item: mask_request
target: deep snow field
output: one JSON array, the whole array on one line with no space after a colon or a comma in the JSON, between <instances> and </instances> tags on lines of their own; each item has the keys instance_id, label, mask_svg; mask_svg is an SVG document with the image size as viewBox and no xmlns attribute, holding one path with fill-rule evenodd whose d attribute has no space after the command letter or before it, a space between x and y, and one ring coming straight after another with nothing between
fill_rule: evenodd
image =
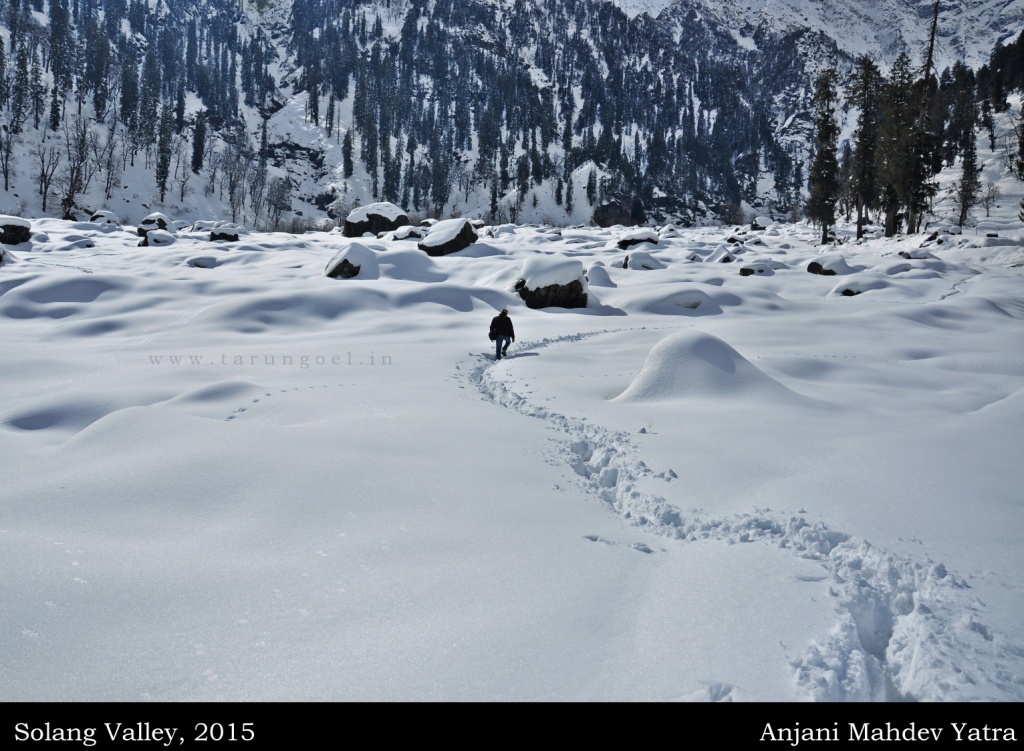
<instances>
[{"instance_id":1,"label":"deep snow field","mask_svg":"<svg viewBox=\"0 0 1024 751\"><path fill-rule=\"evenodd\" d=\"M489 226L467 251L431 259L408 240L363 240L380 262L370 278L326 279L324 266L348 240L337 234L245 234L238 243L209 242L209 233L181 230L167 247L138 247L134 229L35 218L32 241L10 247L0 270L0 451L4 475L0 488L0 699L7 701L444 700L1022 701L1024 691L1024 229L1009 220L994 239L981 230L852 242L821 250L813 226L777 224L760 233L737 227L670 231L657 243L618 250L622 229ZM513 289L520 263L535 257L578 260L590 279L588 308L528 310ZM495 363L486 328L501 306L508 306L518 335L508 358ZM812 260L839 271L834 277L807 273Z\"/></svg>"}]
</instances>

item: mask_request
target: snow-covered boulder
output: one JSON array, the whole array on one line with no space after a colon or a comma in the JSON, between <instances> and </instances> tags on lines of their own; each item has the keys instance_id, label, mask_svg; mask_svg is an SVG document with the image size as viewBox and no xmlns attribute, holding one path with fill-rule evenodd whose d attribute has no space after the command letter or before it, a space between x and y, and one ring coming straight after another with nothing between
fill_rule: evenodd
<instances>
[{"instance_id":1,"label":"snow-covered boulder","mask_svg":"<svg viewBox=\"0 0 1024 751\"><path fill-rule=\"evenodd\" d=\"M368 232L374 235L395 230L410 223L405 211L393 203L387 202L378 202L359 207L350 212L344 222L344 235L348 237L361 237Z\"/></svg>"},{"instance_id":2,"label":"snow-covered boulder","mask_svg":"<svg viewBox=\"0 0 1024 751\"><path fill-rule=\"evenodd\" d=\"M114 212L106 210L99 210L92 213L89 220L90 223L97 224L106 227L120 227L120 221Z\"/></svg>"},{"instance_id":3,"label":"snow-covered boulder","mask_svg":"<svg viewBox=\"0 0 1024 751\"><path fill-rule=\"evenodd\" d=\"M750 229L754 231L763 231L768 229L773 222L769 217L758 216L752 220Z\"/></svg>"},{"instance_id":4,"label":"snow-covered boulder","mask_svg":"<svg viewBox=\"0 0 1024 751\"><path fill-rule=\"evenodd\" d=\"M221 222L213 220L196 220L189 228L188 232L198 232L209 231L218 226Z\"/></svg>"},{"instance_id":5,"label":"snow-covered boulder","mask_svg":"<svg viewBox=\"0 0 1024 751\"><path fill-rule=\"evenodd\" d=\"M624 250L641 243L647 243L656 244L661 240L658 232L648 229L637 229L627 232L620 236L617 241L617 245L620 249Z\"/></svg>"},{"instance_id":6,"label":"snow-covered boulder","mask_svg":"<svg viewBox=\"0 0 1024 751\"><path fill-rule=\"evenodd\" d=\"M611 279L607 269L602 262L597 261L588 268L586 272L586 280L590 286L607 287L616 287L615 283Z\"/></svg>"},{"instance_id":7,"label":"snow-covered boulder","mask_svg":"<svg viewBox=\"0 0 1024 751\"><path fill-rule=\"evenodd\" d=\"M901 250L898 255L908 260L917 259L928 259L935 258L935 256L927 250L922 247L917 248L912 248Z\"/></svg>"},{"instance_id":8,"label":"snow-covered boulder","mask_svg":"<svg viewBox=\"0 0 1024 751\"><path fill-rule=\"evenodd\" d=\"M465 248L477 241L478 236L470 221L465 218L458 218L440 221L433 225L427 235L418 244L418 248L431 256L441 256L456 252Z\"/></svg>"},{"instance_id":9,"label":"snow-covered boulder","mask_svg":"<svg viewBox=\"0 0 1024 751\"><path fill-rule=\"evenodd\" d=\"M148 215L142 220L137 227L137 234L141 237L145 239L148 233L155 230L167 230L171 225L170 220L163 214L159 212L155 212Z\"/></svg>"},{"instance_id":10,"label":"snow-covered boulder","mask_svg":"<svg viewBox=\"0 0 1024 751\"><path fill-rule=\"evenodd\" d=\"M736 260L738 251L734 246L725 245L721 245L704 259L706 263L731 263Z\"/></svg>"},{"instance_id":11,"label":"snow-covered boulder","mask_svg":"<svg viewBox=\"0 0 1024 751\"><path fill-rule=\"evenodd\" d=\"M767 276L773 275L775 270L786 268L785 265L779 262L768 259L760 259L747 264L740 268L739 272L740 276L752 276L756 275Z\"/></svg>"},{"instance_id":12,"label":"snow-covered boulder","mask_svg":"<svg viewBox=\"0 0 1024 751\"><path fill-rule=\"evenodd\" d=\"M961 247L973 248L1016 247L1021 245L1021 238L1007 237L1000 237L987 234L986 236L970 240Z\"/></svg>"},{"instance_id":13,"label":"snow-covered boulder","mask_svg":"<svg viewBox=\"0 0 1024 751\"><path fill-rule=\"evenodd\" d=\"M325 269L325 275L330 278L348 279L357 277L366 278L379 278L379 262L376 252L362 244L353 242L344 247L335 254Z\"/></svg>"},{"instance_id":14,"label":"snow-covered boulder","mask_svg":"<svg viewBox=\"0 0 1024 751\"><path fill-rule=\"evenodd\" d=\"M241 234L244 234L244 229L238 225L229 223L221 223L210 229L210 240L214 241L237 242Z\"/></svg>"},{"instance_id":15,"label":"snow-covered boulder","mask_svg":"<svg viewBox=\"0 0 1024 751\"><path fill-rule=\"evenodd\" d=\"M17 244L28 241L31 237L31 224L28 220L18 217L6 215L0 215L0 243L7 244Z\"/></svg>"},{"instance_id":16,"label":"snow-covered boulder","mask_svg":"<svg viewBox=\"0 0 1024 751\"><path fill-rule=\"evenodd\" d=\"M816 260L810 262L806 268L809 273L826 276L843 275L855 273L861 270L861 267L851 267L843 255L836 253L829 253L821 256Z\"/></svg>"},{"instance_id":17,"label":"snow-covered boulder","mask_svg":"<svg viewBox=\"0 0 1024 751\"><path fill-rule=\"evenodd\" d=\"M635 270L648 270L663 269L667 266L649 253L642 251L633 251L626 256L623 263L623 268Z\"/></svg>"},{"instance_id":18,"label":"snow-covered boulder","mask_svg":"<svg viewBox=\"0 0 1024 751\"><path fill-rule=\"evenodd\" d=\"M527 306L534 309L550 307L575 308L586 307L588 296L588 283L583 271L582 263L578 260L545 255L530 257L523 261L518 270L514 287Z\"/></svg>"},{"instance_id":19,"label":"snow-covered boulder","mask_svg":"<svg viewBox=\"0 0 1024 751\"><path fill-rule=\"evenodd\" d=\"M400 227L392 233L390 239L397 240L422 239L426 233L426 229L422 227L415 227L410 224Z\"/></svg>"},{"instance_id":20,"label":"snow-covered boulder","mask_svg":"<svg viewBox=\"0 0 1024 751\"><path fill-rule=\"evenodd\" d=\"M882 278L872 275L858 275L840 283L830 291L829 295L834 296L851 297L859 295L871 290L876 290L883 289L890 286L890 282Z\"/></svg>"},{"instance_id":21,"label":"snow-covered boulder","mask_svg":"<svg viewBox=\"0 0 1024 751\"><path fill-rule=\"evenodd\" d=\"M139 247L158 247L170 245L175 242L175 237L172 233L162 229L151 229L146 232L139 243Z\"/></svg>"}]
</instances>

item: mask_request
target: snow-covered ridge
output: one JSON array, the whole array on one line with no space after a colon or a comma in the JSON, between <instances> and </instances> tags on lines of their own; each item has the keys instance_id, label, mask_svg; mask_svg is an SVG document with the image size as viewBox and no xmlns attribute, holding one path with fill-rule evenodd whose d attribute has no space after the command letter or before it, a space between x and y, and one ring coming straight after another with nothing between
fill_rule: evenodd
<instances>
[{"instance_id":1,"label":"snow-covered ridge","mask_svg":"<svg viewBox=\"0 0 1024 751\"><path fill-rule=\"evenodd\" d=\"M923 62L931 26L934 4L931 0L752 0L676 0L675 8L696 8L705 19L712 20L748 39L759 33L777 35L799 30L821 33L835 42L841 50L852 56L867 54L889 63L903 50L918 62ZM939 22L935 54L939 70L960 60L975 68L987 63L994 44L1014 38L1024 27L1024 7L1019 3L990 0L979 2L954 0L940 3Z\"/></svg>"}]
</instances>

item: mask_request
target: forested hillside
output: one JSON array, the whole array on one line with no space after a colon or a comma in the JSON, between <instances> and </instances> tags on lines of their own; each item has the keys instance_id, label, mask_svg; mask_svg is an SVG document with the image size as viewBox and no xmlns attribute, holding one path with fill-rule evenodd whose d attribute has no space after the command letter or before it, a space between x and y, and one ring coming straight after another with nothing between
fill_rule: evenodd
<instances>
[{"instance_id":1,"label":"forested hillside","mask_svg":"<svg viewBox=\"0 0 1024 751\"><path fill-rule=\"evenodd\" d=\"M106 207L131 222L158 208L183 218L227 218L259 228L304 227L368 201L387 199L422 215L470 214L498 221L697 224L741 220L751 209L777 216L802 216L814 145L813 80L823 68L836 68L842 143L853 146L859 61L819 33L792 31L758 37L756 44L680 2L656 17L629 14L610 2L558 0L261 0L240 4L224 0L6 0L0 4L0 169L0 211L75 218ZM928 160L935 165L961 155L965 132L1006 107L1006 95L1021 86L1023 42L998 47L988 66L976 71L962 64L922 74L925 50L910 51L894 70L892 60L873 60L880 77L870 96L889 125L898 122L889 77L916 89L906 113L927 107ZM844 157L852 165L857 150L848 148Z\"/></svg>"}]
</instances>

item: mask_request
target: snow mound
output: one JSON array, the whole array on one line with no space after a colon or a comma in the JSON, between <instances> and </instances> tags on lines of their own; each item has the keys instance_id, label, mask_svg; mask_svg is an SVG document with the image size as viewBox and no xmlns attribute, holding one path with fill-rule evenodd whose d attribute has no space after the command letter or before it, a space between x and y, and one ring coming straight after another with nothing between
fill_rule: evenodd
<instances>
[{"instance_id":1,"label":"snow mound","mask_svg":"<svg viewBox=\"0 0 1024 751\"><path fill-rule=\"evenodd\" d=\"M616 286L612 280L606 268L599 260L589 267L585 273L589 286L610 287Z\"/></svg>"},{"instance_id":2,"label":"snow mound","mask_svg":"<svg viewBox=\"0 0 1024 751\"><path fill-rule=\"evenodd\" d=\"M720 397L744 394L758 394L770 396L795 395L789 390L754 366L727 343L711 335L694 331L685 331L667 337L656 344L649 353L641 369L626 389L612 401L634 403L661 402L694 397Z\"/></svg>"}]
</instances>

